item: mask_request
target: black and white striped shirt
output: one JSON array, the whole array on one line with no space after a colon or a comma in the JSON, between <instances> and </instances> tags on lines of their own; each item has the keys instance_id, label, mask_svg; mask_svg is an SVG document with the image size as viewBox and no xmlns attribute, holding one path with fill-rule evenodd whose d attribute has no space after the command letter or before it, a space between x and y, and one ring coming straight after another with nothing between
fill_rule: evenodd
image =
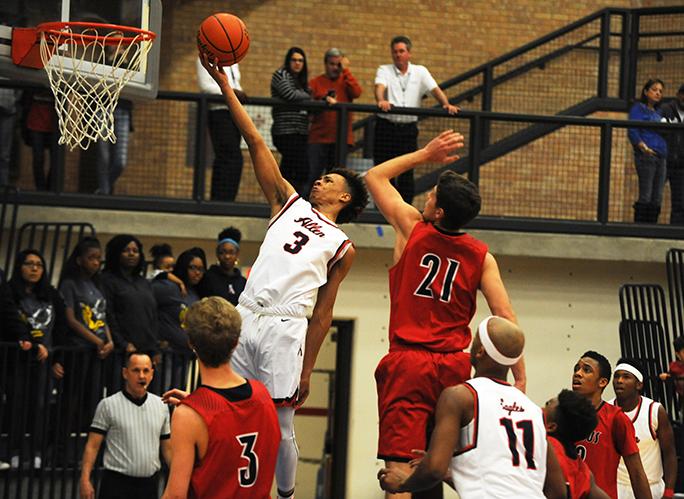
<instances>
[{"instance_id":1,"label":"black and white striped shirt","mask_svg":"<svg viewBox=\"0 0 684 499\"><path fill-rule=\"evenodd\" d=\"M272 111L273 115L272 135L284 135L293 134L308 135L308 129L309 123L307 111L274 106ZM293 76L282 67L274 72L271 83L271 93L272 97L286 101L293 102L310 100L311 96L307 90L300 87Z\"/></svg>"},{"instance_id":2,"label":"black and white striped shirt","mask_svg":"<svg viewBox=\"0 0 684 499\"><path fill-rule=\"evenodd\" d=\"M158 396L148 393L141 399L135 399L123 390L100 401L97 407L90 431L104 435L106 442L104 457L104 465L105 469L135 477L150 477L161 468L159 456L160 440L170 438L170 423L169 410Z\"/></svg>"}]
</instances>

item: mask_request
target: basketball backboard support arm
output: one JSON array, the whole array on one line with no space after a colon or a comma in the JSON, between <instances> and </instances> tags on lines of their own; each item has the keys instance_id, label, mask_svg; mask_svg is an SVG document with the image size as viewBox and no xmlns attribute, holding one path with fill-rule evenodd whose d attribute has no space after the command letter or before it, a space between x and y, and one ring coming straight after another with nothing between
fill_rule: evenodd
<instances>
[{"instance_id":1,"label":"basketball backboard support arm","mask_svg":"<svg viewBox=\"0 0 684 499\"><path fill-rule=\"evenodd\" d=\"M123 89L121 93L121 98L136 100L145 100L157 98L160 61L160 45L162 17L162 5L161 0L124 0L121 4L125 3L139 9L139 25L133 26L154 32L157 36L138 75L131 80ZM21 67L14 64L11 58L11 39L13 26L11 22L0 20L0 77L8 78L20 82L36 83L48 87L48 79L46 73L43 69L34 69ZM69 19L70 5L71 0L56 0L61 2L61 19L49 18L40 19L36 24L49 21L78 21L78 18ZM95 0L88 5L97 15L99 1Z\"/></svg>"}]
</instances>

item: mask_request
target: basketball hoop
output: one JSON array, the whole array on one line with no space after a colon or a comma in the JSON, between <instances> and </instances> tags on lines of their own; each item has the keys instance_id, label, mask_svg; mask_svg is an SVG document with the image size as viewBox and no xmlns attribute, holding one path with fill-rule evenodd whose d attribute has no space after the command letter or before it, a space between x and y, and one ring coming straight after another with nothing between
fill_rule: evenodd
<instances>
[{"instance_id":1,"label":"basketball hoop","mask_svg":"<svg viewBox=\"0 0 684 499\"><path fill-rule=\"evenodd\" d=\"M54 22L41 24L34 28L28 28L18 36L13 33L13 59L16 64L32 67L44 67L55 97L55 105L59 120L60 137L59 144L65 144L72 150L78 146L85 150L95 141L104 140L116 143L113 114L122 89L140 69L156 35L152 32L132 27L84 22ZM36 59L39 42L40 62Z\"/></svg>"}]
</instances>

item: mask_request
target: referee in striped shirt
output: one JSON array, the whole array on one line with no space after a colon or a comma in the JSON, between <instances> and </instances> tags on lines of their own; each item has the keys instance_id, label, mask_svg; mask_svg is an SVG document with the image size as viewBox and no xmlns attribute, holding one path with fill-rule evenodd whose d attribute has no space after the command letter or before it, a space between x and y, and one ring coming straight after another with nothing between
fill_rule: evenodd
<instances>
[{"instance_id":1,"label":"referee in striped shirt","mask_svg":"<svg viewBox=\"0 0 684 499\"><path fill-rule=\"evenodd\" d=\"M149 499L158 497L158 472L161 468L159 456L160 445L165 460L170 466L170 435L169 410L158 396L148 393L147 389L153 377L154 372L151 357L144 353L134 352L128 355L123 372L125 386L123 390L100 401L97 407L84 451L80 484L80 499L94 499L95 493L90 476L102 442L106 440L104 455L104 471L100 485L99 499Z\"/></svg>"}]
</instances>

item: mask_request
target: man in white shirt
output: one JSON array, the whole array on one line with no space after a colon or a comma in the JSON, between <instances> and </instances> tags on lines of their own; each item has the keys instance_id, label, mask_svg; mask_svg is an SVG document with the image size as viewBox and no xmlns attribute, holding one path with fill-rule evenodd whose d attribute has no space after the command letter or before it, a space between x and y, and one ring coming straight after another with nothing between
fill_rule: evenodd
<instances>
[{"instance_id":1,"label":"man in white shirt","mask_svg":"<svg viewBox=\"0 0 684 499\"><path fill-rule=\"evenodd\" d=\"M208 125L215 156L212 169L211 190L211 200L234 201L238 192L243 166L243 158L241 148L241 134L235 125L225 104L221 103L209 103ZM206 73L198 60L196 64L199 87L203 93L221 95L220 89L213 79ZM246 100L246 95L240 85L240 72L238 64L234 64L225 68L229 83L241 101Z\"/></svg>"},{"instance_id":2,"label":"man in white shirt","mask_svg":"<svg viewBox=\"0 0 684 499\"><path fill-rule=\"evenodd\" d=\"M393 158L416 150L418 133L417 116L393 114L384 114L394 107L420 107L422 98L426 93L430 92L449 114L456 114L460 108L451 104L426 67L410 63L412 43L407 36L395 36L390 43L393 63L379 66L375 77L375 99L382 113L377 114L374 139L374 165L379 164ZM414 186L413 169L399 176L397 180L397 188L405 201L410 204L414 196Z\"/></svg>"}]
</instances>

